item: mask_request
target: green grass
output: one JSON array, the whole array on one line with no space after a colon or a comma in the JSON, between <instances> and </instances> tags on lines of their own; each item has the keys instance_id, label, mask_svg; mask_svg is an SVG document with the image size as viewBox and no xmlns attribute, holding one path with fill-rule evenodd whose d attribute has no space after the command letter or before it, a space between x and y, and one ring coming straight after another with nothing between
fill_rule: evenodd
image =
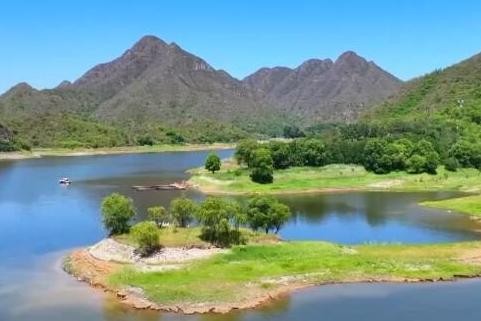
<instances>
[{"instance_id":1,"label":"green grass","mask_svg":"<svg viewBox=\"0 0 481 321\"><path fill-rule=\"evenodd\" d=\"M220 254L210 259L196 262L184 269L161 272L138 272L130 268L125 268L111 276L109 281L113 287L133 286L142 288L149 299L163 304L198 303L214 303L237 302L247 299L253 295L262 295L267 291L280 286L278 281L281 277L302 284L316 284L334 282L345 282L369 280L434 279L447 279L459 275L473 276L481 272L481 267L458 259L467 251L481 251L481 243L465 243L434 245L364 245L349 247L323 242L291 242L272 245L252 245L235 247L228 254Z\"/></svg>"},{"instance_id":2,"label":"green grass","mask_svg":"<svg viewBox=\"0 0 481 321\"><path fill-rule=\"evenodd\" d=\"M449 172L440 166L437 175L423 174L410 174L403 172L395 172L383 175L367 172L362 166L348 165L330 165L318 168L302 167L274 171L274 184L257 184L250 181L248 169L238 167L229 161L224 163L221 171L214 174L209 173L203 169L195 169L191 171L193 175L190 181L199 187L199 189L207 193L243 194L248 193L288 193L339 190L379 190L402 191L447 190L472 192L481 191L481 172L474 169L462 169L455 172Z\"/></svg>"},{"instance_id":3,"label":"green grass","mask_svg":"<svg viewBox=\"0 0 481 321\"><path fill-rule=\"evenodd\" d=\"M471 196L457 198L438 201L430 201L421 203L421 205L436 208L451 210L462 213L474 216L481 217L481 195L475 195Z\"/></svg>"},{"instance_id":4,"label":"green grass","mask_svg":"<svg viewBox=\"0 0 481 321\"><path fill-rule=\"evenodd\" d=\"M201 227L183 228L164 227L164 228L159 229L159 242L161 246L168 247L205 247L210 246L210 244L200 239L201 231ZM274 243L279 240L277 235L261 233L262 232L254 232L248 229L242 229L241 231L247 242L252 244L259 243ZM124 234L115 236L116 240L122 243L137 246L136 242L131 234Z\"/></svg>"}]
</instances>

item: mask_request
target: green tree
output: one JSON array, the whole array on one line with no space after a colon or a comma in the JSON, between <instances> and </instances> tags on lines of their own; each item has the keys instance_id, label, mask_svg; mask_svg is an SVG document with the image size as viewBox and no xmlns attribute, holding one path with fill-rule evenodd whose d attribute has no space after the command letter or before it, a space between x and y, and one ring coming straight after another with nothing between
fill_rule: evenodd
<instances>
[{"instance_id":1,"label":"green tree","mask_svg":"<svg viewBox=\"0 0 481 321\"><path fill-rule=\"evenodd\" d=\"M135 214L135 210L131 199L117 193L113 193L103 199L101 207L103 222L104 226L109 233L109 235L115 235L124 233L128 233L130 227L129 223Z\"/></svg>"},{"instance_id":2,"label":"green tree","mask_svg":"<svg viewBox=\"0 0 481 321\"><path fill-rule=\"evenodd\" d=\"M413 174L421 173L425 171L427 165L427 161L425 157L417 154L413 154L407 161L407 172Z\"/></svg>"},{"instance_id":3,"label":"green tree","mask_svg":"<svg viewBox=\"0 0 481 321\"><path fill-rule=\"evenodd\" d=\"M365 146L363 151L364 157L363 164L366 170L374 172L380 174L387 173L388 171L385 166L386 164L386 159L382 159L385 154L386 145L387 145L386 141L377 138L368 140Z\"/></svg>"},{"instance_id":4,"label":"green tree","mask_svg":"<svg viewBox=\"0 0 481 321\"><path fill-rule=\"evenodd\" d=\"M147 209L148 217L149 220L154 222L159 228L161 228L163 224L169 222L170 219L169 214L166 209L162 206L154 206L156 207L151 207Z\"/></svg>"},{"instance_id":5,"label":"green tree","mask_svg":"<svg viewBox=\"0 0 481 321\"><path fill-rule=\"evenodd\" d=\"M206 159L205 164L205 169L209 171L213 174L217 171L219 171L221 167L221 161L218 155L214 153L209 153L209 154Z\"/></svg>"},{"instance_id":6,"label":"green tree","mask_svg":"<svg viewBox=\"0 0 481 321\"><path fill-rule=\"evenodd\" d=\"M183 196L172 200L170 204L170 211L174 224L178 227L187 227L193 219L196 214L198 207L196 203L192 200Z\"/></svg>"},{"instance_id":7,"label":"green tree","mask_svg":"<svg viewBox=\"0 0 481 321\"><path fill-rule=\"evenodd\" d=\"M250 176L252 181L262 184L273 183L273 161L269 150L265 148L260 148L255 150L252 157L250 166L251 170Z\"/></svg>"},{"instance_id":8,"label":"green tree","mask_svg":"<svg viewBox=\"0 0 481 321\"><path fill-rule=\"evenodd\" d=\"M327 158L326 149L324 145L321 140L317 139L300 139L301 152L301 156L303 160L303 165L308 166L321 166L326 164Z\"/></svg>"},{"instance_id":9,"label":"green tree","mask_svg":"<svg viewBox=\"0 0 481 321\"><path fill-rule=\"evenodd\" d=\"M244 164L248 166L249 167L254 152L258 147L259 149L259 145L257 141L252 139L244 139L246 140L242 140L237 144L236 149L234 156L238 163L239 165Z\"/></svg>"},{"instance_id":10,"label":"green tree","mask_svg":"<svg viewBox=\"0 0 481 321\"><path fill-rule=\"evenodd\" d=\"M254 230L263 229L267 234L270 230L274 230L276 234L286 222L287 222L291 215L289 207L281 203L275 198L263 196L258 196L249 200L247 208L247 221L250 227Z\"/></svg>"},{"instance_id":11,"label":"green tree","mask_svg":"<svg viewBox=\"0 0 481 321\"><path fill-rule=\"evenodd\" d=\"M242 213L240 205L236 202L214 197L207 197L201 204L197 213L197 218L200 224L202 224L202 233L201 238L219 246L229 246L232 244L238 244L242 242L241 238L241 234L239 229L241 224L245 223L245 217Z\"/></svg>"},{"instance_id":12,"label":"green tree","mask_svg":"<svg viewBox=\"0 0 481 321\"><path fill-rule=\"evenodd\" d=\"M268 147L270 151L273 162L273 168L278 169L285 169L291 166L290 152L288 144L283 142L273 141L268 144Z\"/></svg>"},{"instance_id":13,"label":"green tree","mask_svg":"<svg viewBox=\"0 0 481 321\"><path fill-rule=\"evenodd\" d=\"M155 223L150 221L146 221L135 224L131 229L131 233L134 239L138 246L137 251L143 256L147 256L151 254L160 248L159 239L159 231Z\"/></svg>"}]
</instances>

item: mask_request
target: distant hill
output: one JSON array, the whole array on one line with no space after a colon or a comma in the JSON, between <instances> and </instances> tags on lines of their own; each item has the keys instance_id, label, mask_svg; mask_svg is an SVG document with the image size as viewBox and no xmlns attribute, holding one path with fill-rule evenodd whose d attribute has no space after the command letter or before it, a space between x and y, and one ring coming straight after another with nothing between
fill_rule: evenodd
<instances>
[{"instance_id":1,"label":"distant hill","mask_svg":"<svg viewBox=\"0 0 481 321\"><path fill-rule=\"evenodd\" d=\"M295 69L283 68L264 68L243 80L236 79L223 70L216 70L202 59L185 51L174 43L168 44L155 36L145 36L119 57L112 61L95 66L74 82L64 81L54 89L37 90L25 83L17 84L0 97L0 116L8 126L18 132L20 138L36 146L105 146L137 143L140 137L149 136L160 142L235 140L250 133L279 134L283 126L296 121L309 122L353 121L367 108L394 93L401 81L352 52L345 53L334 62L327 60L310 60Z\"/></svg>"},{"instance_id":2,"label":"distant hill","mask_svg":"<svg viewBox=\"0 0 481 321\"><path fill-rule=\"evenodd\" d=\"M272 105L284 112L290 113L309 121L326 122L350 122L356 120L360 114L373 105L382 101L395 93L401 85L401 81L379 67L373 62L369 62L352 51L344 52L335 62L329 59L322 60L312 59L305 62L295 69L290 69L285 67L263 68L242 80L245 84L260 96L263 104Z\"/></svg>"}]
</instances>

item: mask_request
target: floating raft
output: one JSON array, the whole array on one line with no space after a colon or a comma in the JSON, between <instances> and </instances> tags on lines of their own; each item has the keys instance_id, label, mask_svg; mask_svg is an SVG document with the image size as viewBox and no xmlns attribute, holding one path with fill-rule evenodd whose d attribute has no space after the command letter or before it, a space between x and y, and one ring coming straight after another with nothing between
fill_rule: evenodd
<instances>
[{"instance_id":1,"label":"floating raft","mask_svg":"<svg viewBox=\"0 0 481 321\"><path fill-rule=\"evenodd\" d=\"M132 186L132 189L139 191L156 190L184 190L188 188L188 184L184 183L161 184L160 185L136 186Z\"/></svg>"}]
</instances>

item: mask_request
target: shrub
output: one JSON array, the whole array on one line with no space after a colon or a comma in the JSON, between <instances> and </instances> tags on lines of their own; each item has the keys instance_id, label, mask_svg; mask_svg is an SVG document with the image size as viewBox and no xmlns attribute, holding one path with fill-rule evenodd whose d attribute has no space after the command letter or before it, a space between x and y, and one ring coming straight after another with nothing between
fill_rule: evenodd
<instances>
[{"instance_id":1,"label":"shrub","mask_svg":"<svg viewBox=\"0 0 481 321\"><path fill-rule=\"evenodd\" d=\"M456 172L459 167L459 164L455 157L449 157L444 161L444 165L445 169L452 172Z\"/></svg>"},{"instance_id":2,"label":"shrub","mask_svg":"<svg viewBox=\"0 0 481 321\"><path fill-rule=\"evenodd\" d=\"M117 193L113 193L103 199L101 207L103 222L104 226L109 233L109 235L114 235L118 234L127 233L130 227L129 222L135 214L135 210L131 199Z\"/></svg>"},{"instance_id":3,"label":"shrub","mask_svg":"<svg viewBox=\"0 0 481 321\"><path fill-rule=\"evenodd\" d=\"M154 141L152 137L148 135L144 135L137 138L137 144L141 146L152 146L154 145Z\"/></svg>"},{"instance_id":4,"label":"shrub","mask_svg":"<svg viewBox=\"0 0 481 321\"><path fill-rule=\"evenodd\" d=\"M142 256L147 256L155 252L160 248L159 239L159 232L157 227L155 223L150 221L146 221L138 223L132 227L131 232L134 239L138 246L137 251Z\"/></svg>"}]
</instances>

